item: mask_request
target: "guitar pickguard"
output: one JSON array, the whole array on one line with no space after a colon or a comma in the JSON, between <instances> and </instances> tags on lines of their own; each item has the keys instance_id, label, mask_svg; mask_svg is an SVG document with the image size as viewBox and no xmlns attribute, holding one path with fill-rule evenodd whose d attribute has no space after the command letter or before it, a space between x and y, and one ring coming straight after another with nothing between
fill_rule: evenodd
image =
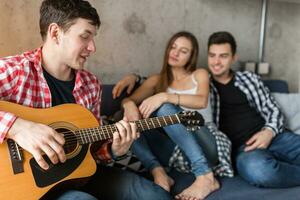
<instances>
[{"instance_id":1,"label":"guitar pickguard","mask_svg":"<svg viewBox=\"0 0 300 200\"><path fill-rule=\"evenodd\" d=\"M81 163L84 159L89 149L89 145L82 145L82 147L79 153L75 156L69 159L67 159L65 163L53 164L47 156L44 156L44 158L49 165L49 169L47 170L42 169L33 158L30 161L31 170L34 177L35 182L38 187L45 187L57 182L61 180L71 174Z\"/></svg>"}]
</instances>

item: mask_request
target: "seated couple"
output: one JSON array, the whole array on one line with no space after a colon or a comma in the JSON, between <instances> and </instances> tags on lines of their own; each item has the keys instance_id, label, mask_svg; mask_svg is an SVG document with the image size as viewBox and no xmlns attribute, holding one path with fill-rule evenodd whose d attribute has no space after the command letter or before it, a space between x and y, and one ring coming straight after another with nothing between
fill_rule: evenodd
<instances>
[{"instance_id":1,"label":"seated couple","mask_svg":"<svg viewBox=\"0 0 300 200\"><path fill-rule=\"evenodd\" d=\"M300 136L286 130L283 125L283 115L274 99L259 77L251 72L232 72L231 67L237 58L236 49L236 43L234 37L229 32L215 32L208 39L208 65L210 76L205 69L195 69L198 57L198 44L196 39L190 32L179 32L170 39L167 45L163 65L160 73L149 77L127 98L122 101L125 116L130 120L135 120L152 116L159 116L173 114L183 110L197 110L204 116L206 123L204 127L191 134L182 124L173 125L163 128L164 132L159 138L164 139L165 133L172 142L165 146L158 146L158 139L153 140L151 134L142 134L133 144L131 149L153 176L154 182L169 192L175 181L168 174L164 167L173 167L181 171L192 172L195 177L194 183L175 196L176 199L203 199L212 192L217 190L220 186L215 176L224 176L233 177L233 172L231 167L230 154L232 153L233 162L238 174L251 184L261 187L271 187L275 188L290 187L300 185ZM205 148L198 139L205 134L213 135L216 142L219 163L215 166L210 163L205 152ZM137 79L137 75L128 75L118 82L113 91L113 97L117 98L124 89L128 86L127 93L130 93ZM294 173L293 177L287 176L289 172Z\"/></svg>"}]
</instances>

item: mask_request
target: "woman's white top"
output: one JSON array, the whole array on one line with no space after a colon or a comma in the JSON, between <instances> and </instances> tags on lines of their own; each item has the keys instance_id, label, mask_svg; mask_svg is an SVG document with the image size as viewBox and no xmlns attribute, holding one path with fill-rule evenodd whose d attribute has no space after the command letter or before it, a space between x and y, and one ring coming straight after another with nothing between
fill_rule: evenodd
<instances>
[{"instance_id":1,"label":"woman's white top","mask_svg":"<svg viewBox=\"0 0 300 200\"><path fill-rule=\"evenodd\" d=\"M210 99L208 99L208 104L206 108L200 109L196 109L188 108L183 106L179 106L183 109L186 110L197 111L202 115L205 120L205 123L210 122L212 122L212 112L211 108ZM189 94L191 95L196 94L197 90L198 84L194 77L194 74L192 74L191 77L193 83L193 87L191 89L183 90L177 90L170 87L167 88L167 93L176 94Z\"/></svg>"}]
</instances>

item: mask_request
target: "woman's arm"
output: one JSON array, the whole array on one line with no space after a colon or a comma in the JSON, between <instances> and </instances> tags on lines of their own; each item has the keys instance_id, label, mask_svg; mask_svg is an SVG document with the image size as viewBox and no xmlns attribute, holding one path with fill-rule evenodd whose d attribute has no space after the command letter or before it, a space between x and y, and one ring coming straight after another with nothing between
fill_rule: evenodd
<instances>
[{"instance_id":1,"label":"woman's arm","mask_svg":"<svg viewBox=\"0 0 300 200\"><path fill-rule=\"evenodd\" d=\"M168 94L167 101L171 103L180 105L189 108L199 109L206 108L208 103L209 89L209 79L208 72L204 69L199 69L192 73L193 74L198 84L197 91L195 95L181 94L175 94L177 95L172 94Z\"/></svg>"},{"instance_id":2,"label":"woman's arm","mask_svg":"<svg viewBox=\"0 0 300 200\"><path fill-rule=\"evenodd\" d=\"M155 87L158 82L159 78L159 75L155 75L151 76L145 81L143 83L140 87L136 89L132 95L126 98L122 101L122 106L124 109L124 116L125 116L130 120L136 120L141 118L140 115L140 113L137 106L138 105L145 99L148 97L149 97L155 93Z\"/></svg>"}]
</instances>

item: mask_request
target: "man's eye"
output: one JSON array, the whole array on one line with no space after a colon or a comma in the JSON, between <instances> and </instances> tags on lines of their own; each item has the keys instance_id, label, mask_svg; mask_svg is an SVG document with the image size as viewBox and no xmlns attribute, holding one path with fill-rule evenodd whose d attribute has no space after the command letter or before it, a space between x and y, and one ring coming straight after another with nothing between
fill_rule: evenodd
<instances>
[{"instance_id":1,"label":"man's eye","mask_svg":"<svg viewBox=\"0 0 300 200\"><path fill-rule=\"evenodd\" d=\"M88 39L89 36L87 35L81 35L81 38L86 39Z\"/></svg>"},{"instance_id":2,"label":"man's eye","mask_svg":"<svg viewBox=\"0 0 300 200\"><path fill-rule=\"evenodd\" d=\"M221 58L227 58L229 56L227 55L221 55Z\"/></svg>"}]
</instances>

